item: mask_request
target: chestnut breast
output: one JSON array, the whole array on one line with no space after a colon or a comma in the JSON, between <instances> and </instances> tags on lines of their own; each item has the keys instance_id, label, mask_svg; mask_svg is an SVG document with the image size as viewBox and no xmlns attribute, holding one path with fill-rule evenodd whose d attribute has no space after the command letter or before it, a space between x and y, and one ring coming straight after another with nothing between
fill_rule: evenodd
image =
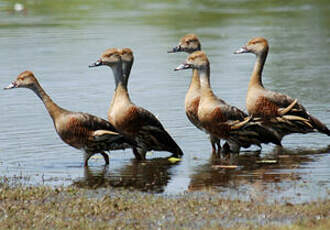
<instances>
[{"instance_id":1,"label":"chestnut breast","mask_svg":"<svg viewBox=\"0 0 330 230\"><path fill-rule=\"evenodd\" d=\"M258 88L250 88L247 95L246 100L246 105L248 113L251 115L266 117L273 117L278 115L278 111L279 107L274 103L267 99L265 90Z\"/></svg>"},{"instance_id":2,"label":"chestnut breast","mask_svg":"<svg viewBox=\"0 0 330 230\"><path fill-rule=\"evenodd\" d=\"M279 107L273 102L267 99L265 95L266 92L264 90L256 88L253 88L248 90L248 92L246 100L246 104L247 110L250 115L265 117L273 117L278 115L278 111Z\"/></svg>"},{"instance_id":3,"label":"chestnut breast","mask_svg":"<svg viewBox=\"0 0 330 230\"><path fill-rule=\"evenodd\" d=\"M129 105L125 104L127 105L117 106L109 110L108 117L109 120L115 127L117 129L121 132L129 136L135 136L138 131L143 124L143 121L139 120L138 107L132 104Z\"/></svg>"},{"instance_id":4,"label":"chestnut breast","mask_svg":"<svg viewBox=\"0 0 330 230\"><path fill-rule=\"evenodd\" d=\"M199 125L198 114L198 110L200 99L200 97L195 97L193 98L186 98L185 103L185 108L186 114L189 119L193 124L197 126Z\"/></svg>"},{"instance_id":5,"label":"chestnut breast","mask_svg":"<svg viewBox=\"0 0 330 230\"><path fill-rule=\"evenodd\" d=\"M80 120L77 117L63 114L56 119L55 123L55 127L58 134L63 141L69 145L79 149L83 148L91 135L91 130L90 130L82 125Z\"/></svg>"},{"instance_id":6,"label":"chestnut breast","mask_svg":"<svg viewBox=\"0 0 330 230\"><path fill-rule=\"evenodd\" d=\"M224 114L221 110L221 106L217 105L211 105L207 106L207 104L202 105L200 104L198 112L198 118L202 125L204 129L205 129L211 134L220 138L227 137L230 129L229 125L225 123L227 119Z\"/></svg>"}]
</instances>

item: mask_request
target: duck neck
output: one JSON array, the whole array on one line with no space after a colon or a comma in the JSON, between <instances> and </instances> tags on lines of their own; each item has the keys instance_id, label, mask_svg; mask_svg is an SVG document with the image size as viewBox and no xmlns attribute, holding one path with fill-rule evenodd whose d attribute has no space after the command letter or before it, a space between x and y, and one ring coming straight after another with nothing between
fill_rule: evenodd
<instances>
[{"instance_id":1,"label":"duck neck","mask_svg":"<svg viewBox=\"0 0 330 230\"><path fill-rule=\"evenodd\" d=\"M129 74L126 77L123 73L122 68L122 63L120 62L119 64L113 67L112 68L113 73L115 80L116 87L114 96L111 103L111 107L113 104L117 99L122 100L126 100L130 101L129 95L127 89L127 85Z\"/></svg>"},{"instance_id":2,"label":"duck neck","mask_svg":"<svg viewBox=\"0 0 330 230\"><path fill-rule=\"evenodd\" d=\"M192 75L191 82L189 88L189 90L200 90L200 80L199 73L197 69L193 69L192 71Z\"/></svg>"},{"instance_id":3,"label":"duck neck","mask_svg":"<svg viewBox=\"0 0 330 230\"><path fill-rule=\"evenodd\" d=\"M112 72L113 70L113 77L114 75L116 90L121 82L122 87L123 86L126 87L126 86L123 75L122 72L123 74L122 67L122 62L120 62L114 66L111 66Z\"/></svg>"},{"instance_id":4,"label":"duck neck","mask_svg":"<svg viewBox=\"0 0 330 230\"><path fill-rule=\"evenodd\" d=\"M123 101L129 101L130 103L130 98L127 90L127 86L126 88L120 81L117 87L116 86L115 94L113 98L112 104L116 101L118 100Z\"/></svg>"},{"instance_id":5,"label":"duck neck","mask_svg":"<svg viewBox=\"0 0 330 230\"><path fill-rule=\"evenodd\" d=\"M200 90L200 80L199 73L198 69L192 69L192 75L191 82L189 87L189 91L193 91ZM192 50L187 53L191 54L195 52L198 51L202 50L201 49L201 45L199 43L197 49Z\"/></svg>"},{"instance_id":6,"label":"duck neck","mask_svg":"<svg viewBox=\"0 0 330 230\"><path fill-rule=\"evenodd\" d=\"M43 89L38 82L34 87L31 88L36 94L43 102L48 112L54 121L55 121L55 119L60 113L66 111L60 107L55 103L54 103L48 95Z\"/></svg>"},{"instance_id":7,"label":"duck neck","mask_svg":"<svg viewBox=\"0 0 330 230\"><path fill-rule=\"evenodd\" d=\"M122 64L122 70L123 80L123 84L126 85L127 88L128 82L128 81L130 74L133 63L133 61L129 62L130 61L123 61Z\"/></svg>"},{"instance_id":8,"label":"duck neck","mask_svg":"<svg viewBox=\"0 0 330 230\"><path fill-rule=\"evenodd\" d=\"M249 88L257 86L258 87L262 87L263 89L262 78L262 73L263 69L267 56L268 50L265 50L267 51L257 54L256 55L256 62L255 62L253 70L249 84Z\"/></svg>"},{"instance_id":9,"label":"duck neck","mask_svg":"<svg viewBox=\"0 0 330 230\"><path fill-rule=\"evenodd\" d=\"M202 96L201 98L202 100L202 97L206 97L213 96L213 92L210 85L210 71L209 66L207 66L205 67L199 68L198 71L200 80L201 96Z\"/></svg>"}]
</instances>

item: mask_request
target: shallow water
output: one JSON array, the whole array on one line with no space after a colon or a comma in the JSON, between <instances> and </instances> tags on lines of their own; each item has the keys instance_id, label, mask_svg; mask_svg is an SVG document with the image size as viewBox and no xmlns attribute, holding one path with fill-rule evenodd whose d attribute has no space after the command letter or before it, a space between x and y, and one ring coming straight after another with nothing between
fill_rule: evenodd
<instances>
[{"instance_id":1,"label":"shallow water","mask_svg":"<svg viewBox=\"0 0 330 230\"><path fill-rule=\"evenodd\" d=\"M211 83L216 94L226 101L243 109L248 82L254 59L253 55L233 55L232 53L254 36L264 36L269 40L271 48L264 71L264 86L299 99L309 111L329 126L330 122L330 96L329 92L330 58L330 4L326 1L268 1L261 3L257 1L164 1L157 3L150 1L110 1L106 4L92 1L35 1L24 1L25 10L21 12L13 11L14 1L0 1L1 86L5 87L21 72L28 69L33 71L46 91L61 106L70 110L87 112L106 118L106 114L114 88L114 81L110 69L104 67L88 69L88 65L98 59L102 51L111 47L130 47L134 51L135 61L129 84L130 95L133 101L156 114L181 147L185 154L181 162L173 165L163 158L169 154L156 152L151 154L148 162L136 163L130 150L112 152L110 167L103 168L103 159L98 157L90 161L91 168L83 169L81 152L65 145L55 133L51 120L41 102L31 91L24 89L1 91L0 106L2 110L0 118L0 175L22 179L29 184L69 185L73 183L80 186L97 187L101 186L122 187L132 187L144 191L168 194L176 194L186 191L198 191L206 188L217 189L226 196L257 199L263 190L270 194L262 199L273 200L287 199L296 202L328 197L330 186L330 161L329 138L321 134L293 135L286 137L283 143L285 149L277 156L273 145L264 146L260 155L247 153L220 161L211 159L209 142L205 135L190 124L184 113L183 101L190 79L191 71L172 72L174 68L186 58L186 54L166 54L184 34L193 32L198 34L211 62ZM220 165L234 165L239 167L232 169L223 169Z\"/></svg>"}]
</instances>

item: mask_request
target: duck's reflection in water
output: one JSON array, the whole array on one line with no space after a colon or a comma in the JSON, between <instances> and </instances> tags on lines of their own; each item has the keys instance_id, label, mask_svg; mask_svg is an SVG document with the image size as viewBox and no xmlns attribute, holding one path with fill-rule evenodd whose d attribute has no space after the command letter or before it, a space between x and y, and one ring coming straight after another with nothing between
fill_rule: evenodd
<instances>
[{"instance_id":1,"label":"duck's reflection in water","mask_svg":"<svg viewBox=\"0 0 330 230\"><path fill-rule=\"evenodd\" d=\"M276 184L285 181L295 181L300 180L302 175L307 172L298 169L303 165L314 161L316 155L324 153L330 153L330 146L329 146L318 149L294 149L276 148L270 153L266 155L261 155L257 152L249 152L238 155L231 155L221 159L211 158L208 163L198 166L194 169L194 173L190 176L191 180L188 189L189 191L193 191L208 188L238 188L243 185L243 186L261 184Z\"/></svg>"},{"instance_id":2,"label":"duck's reflection in water","mask_svg":"<svg viewBox=\"0 0 330 230\"><path fill-rule=\"evenodd\" d=\"M142 162L138 162L135 160L131 160L130 164L127 165L123 168L118 171L112 172L110 162L110 168L107 166L99 168L85 167L84 172L84 177L74 182L74 185L81 187L93 188L106 187L119 187L136 189L149 192L160 193L164 191L164 187L167 185L171 178L170 168L171 168L179 163L172 164L167 158L156 158L148 160Z\"/></svg>"}]
</instances>

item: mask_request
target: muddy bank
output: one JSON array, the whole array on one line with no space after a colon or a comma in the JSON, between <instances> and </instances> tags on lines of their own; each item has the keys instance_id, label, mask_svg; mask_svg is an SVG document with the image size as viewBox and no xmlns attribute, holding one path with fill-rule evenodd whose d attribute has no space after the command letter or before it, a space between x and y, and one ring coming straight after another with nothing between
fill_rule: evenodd
<instances>
[{"instance_id":1,"label":"muddy bank","mask_svg":"<svg viewBox=\"0 0 330 230\"><path fill-rule=\"evenodd\" d=\"M272 229L280 227L284 229L329 229L330 225L330 200L321 200L308 203L298 204L273 202L272 204L256 199L251 199L247 201L231 200L222 197L217 192L206 190L195 192L187 192L179 195L171 196L156 195L140 192L135 190L102 188L94 190L79 188L75 186L61 187L54 188L45 186L28 187L19 185L10 185L9 181L2 180L0 191L0 229L42 229L46 227L50 229L106 229L111 228L120 229L253 229L259 228L264 229Z\"/></svg>"}]
</instances>

